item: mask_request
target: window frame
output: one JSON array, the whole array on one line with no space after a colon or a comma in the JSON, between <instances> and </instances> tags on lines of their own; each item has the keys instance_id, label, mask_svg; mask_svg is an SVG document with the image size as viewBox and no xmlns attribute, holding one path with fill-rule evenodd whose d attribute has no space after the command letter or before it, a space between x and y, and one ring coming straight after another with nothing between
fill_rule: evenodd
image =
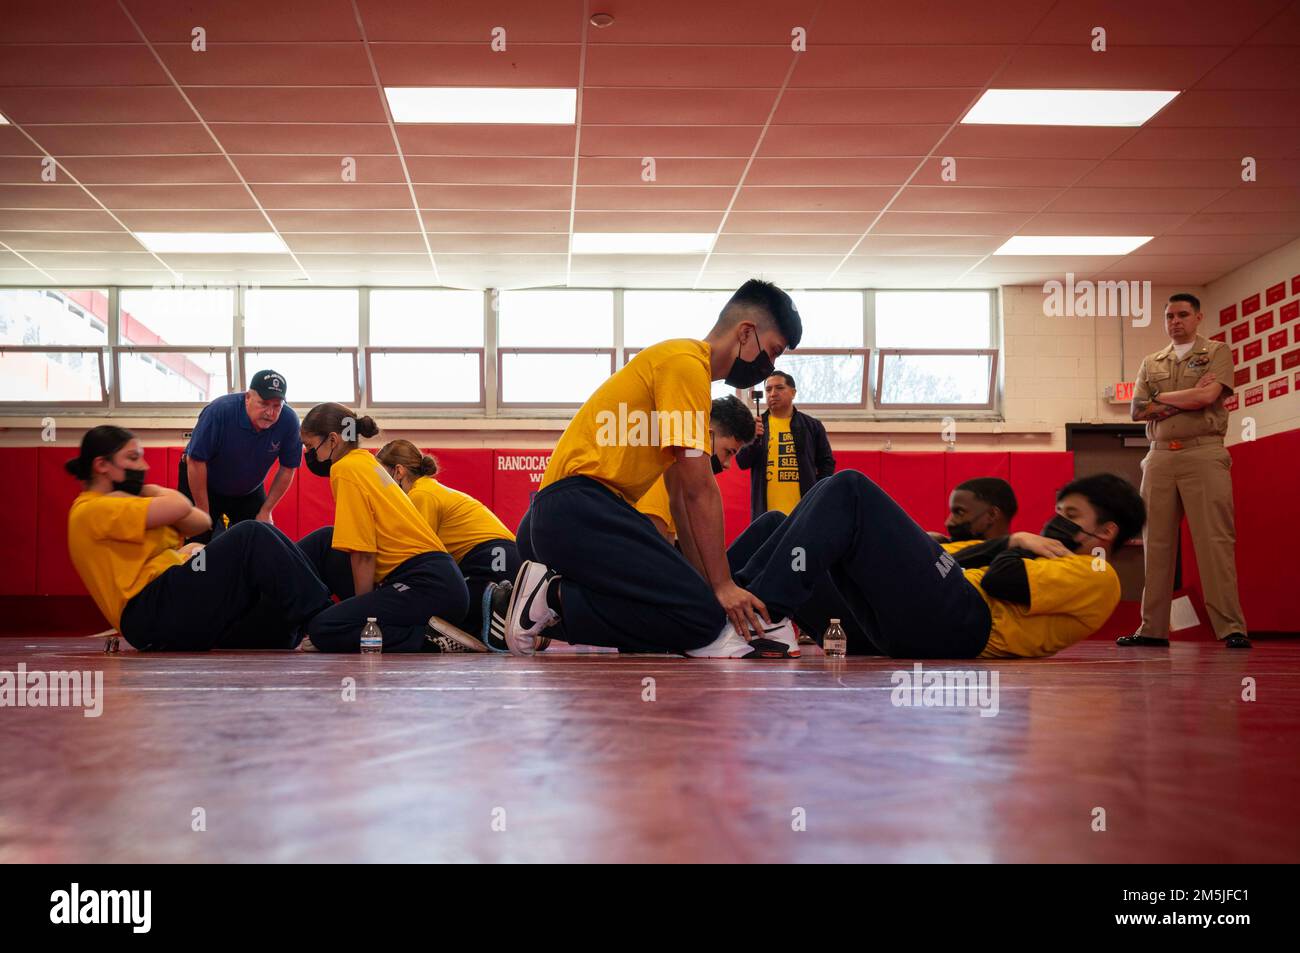
<instances>
[{"instance_id":1,"label":"window frame","mask_svg":"<svg viewBox=\"0 0 1300 953\"><path fill-rule=\"evenodd\" d=\"M485 361L486 347L450 347L446 348L413 346L381 346L364 348L365 381L364 385L365 407L384 409L483 409L486 399L486 378ZM440 401L377 401L373 395L374 376L372 358L376 354L382 355L395 354L475 354L478 359L478 400L474 402Z\"/></svg>"},{"instance_id":2,"label":"window frame","mask_svg":"<svg viewBox=\"0 0 1300 953\"><path fill-rule=\"evenodd\" d=\"M122 392L121 358L123 354L178 353L192 354L206 352L210 354L222 353L226 367L227 395L236 392L232 389L236 382L232 375L232 346L137 345L120 345L111 348L111 364L113 371L115 402L116 407L132 409L154 407L176 409L203 408L208 404L203 402L134 401L125 399Z\"/></svg>"},{"instance_id":3,"label":"window frame","mask_svg":"<svg viewBox=\"0 0 1300 953\"><path fill-rule=\"evenodd\" d=\"M576 409L581 407L583 402L507 402L504 398L503 359L506 354L525 354L546 355L569 354L608 354L610 365L610 375L616 372L616 348L612 346L593 348L550 348L528 347L498 347L496 355L496 404L497 408L522 409Z\"/></svg>"},{"instance_id":4,"label":"window frame","mask_svg":"<svg viewBox=\"0 0 1300 953\"><path fill-rule=\"evenodd\" d=\"M0 355L7 353L29 353L34 354L67 353L95 354L99 365L100 388L101 398L97 401L0 401L0 410L30 413L33 409L88 408L106 409L111 406L110 395L117 380L110 381L106 359L108 347L87 345L0 345Z\"/></svg>"},{"instance_id":5,"label":"window frame","mask_svg":"<svg viewBox=\"0 0 1300 953\"><path fill-rule=\"evenodd\" d=\"M134 412L151 407L164 411L162 418L180 423L203 409L204 403L146 403L122 400L118 350L139 351L227 352L229 392L245 389L247 353L349 353L353 359L353 404L360 412L373 408L431 420L459 417L486 420L501 417L559 418L582 404L504 401L503 357L507 354L609 354L611 374L644 348L625 347L623 301L625 292L708 291L716 289L634 287L606 288L573 287L561 290L610 292L613 300L613 347L499 347L500 313L496 297L502 289L483 289L483 345L479 347L371 346L369 342L370 291L369 286L310 286L324 290L349 290L357 292L358 345L309 347L247 345L242 334L247 286L228 285L233 290L232 345L124 345L120 339L121 291L151 288L147 285L108 285L93 288L24 284L8 288L47 292L101 291L109 297L108 322L105 345L1 345L3 351L99 353L101 399L97 401L0 401L0 417L31 416L36 409L50 413L66 409L87 417L120 408ZM863 347L802 348L791 355L861 355L864 363L864 399L856 404L799 403L837 419L871 422L953 415L978 419L1001 418L1002 384L1001 288L793 289L799 291L853 291L862 296ZM990 401L981 405L880 404L884 354L928 353L928 349L878 348L875 339L875 298L881 292L983 291L989 300L989 348L951 349L958 353L990 354ZM418 403L373 401L373 353L468 353L480 354L480 401L476 403L424 401ZM400 290L462 290L430 285L405 287ZM305 290L302 286L269 285L257 290Z\"/></svg>"},{"instance_id":6,"label":"window frame","mask_svg":"<svg viewBox=\"0 0 1300 953\"><path fill-rule=\"evenodd\" d=\"M348 354L351 358L353 393L346 403L350 406L359 410L365 409L360 400L362 391L359 368L359 353L361 348L356 346L336 347L295 347L243 345L237 347L240 392L248 390L248 379L246 360L248 353L253 352L260 354L311 354L315 353L332 354ZM291 398L288 403L294 404Z\"/></svg>"},{"instance_id":7,"label":"window frame","mask_svg":"<svg viewBox=\"0 0 1300 953\"><path fill-rule=\"evenodd\" d=\"M874 406L878 409L888 411L926 409L949 410L992 411L997 405L997 379L999 350L995 348L968 349L878 348L873 391ZM925 403L918 404L906 403L883 403L882 396L885 360L887 356L905 357L910 356L990 356L989 370L988 401L980 404L959 403L955 404Z\"/></svg>"}]
</instances>

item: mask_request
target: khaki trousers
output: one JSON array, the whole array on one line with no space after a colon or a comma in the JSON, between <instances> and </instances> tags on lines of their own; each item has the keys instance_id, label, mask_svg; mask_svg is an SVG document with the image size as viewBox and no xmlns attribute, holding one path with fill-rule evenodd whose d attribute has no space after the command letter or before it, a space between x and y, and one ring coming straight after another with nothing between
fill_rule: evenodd
<instances>
[{"instance_id":1,"label":"khaki trousers","mask_svg":"<svg viewBox=\"0 0 1300 953\"><path fill-rule=\"evenodd\" d=\"M1207 443L1174 450L1152 448L1142 462L1143 475L1140 492L1147 509L1147 521L1143 532L1145 573L1140 634L1160 638L1168 637L1174 571L1182 517L1187 517L1210 621L1218 640L1237 632L1248 633L1239 601L1235 562L1235 529L1229 453L1221 444Z\"/></svg>"}]
</instances>

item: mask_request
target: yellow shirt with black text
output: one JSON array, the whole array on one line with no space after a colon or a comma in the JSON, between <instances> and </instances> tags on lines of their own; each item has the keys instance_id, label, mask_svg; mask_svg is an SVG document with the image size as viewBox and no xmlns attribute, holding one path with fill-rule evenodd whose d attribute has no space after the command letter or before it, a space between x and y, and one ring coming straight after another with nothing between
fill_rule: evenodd
<instances>
[{"instance_id":1,"label":"yellow shirt with black text","mask_svg":"<svg viewBox=\"0 0 1300 953\"><path fill-rule=\"evenodd\" d=\"M789 418L779 418L772 414L768 414L768 457L766 467L767 495L767 511L778 511L789 515L801 498L798 464Z\"/></svg>"},{"instance_id":2,"label":"yellow shirt with black text","mask_svg":"<svg viewBox=\"0 0 1300 953\"><path fill-rule=\"evenodd\" d=\"M993 620L989 640L979 658L1032 658L1052 655L1093 634L1106 622L1120 601L1121 587L1118 575L1108 561L1102 561L1099 569L1092 555L1076 554L1066 557L1026 559L1024 563L1030 591L1030 605L1026 607L990 597L979 584L988 567L963 570L966 579L975 586L988 605Z\"/></svg>"},{"instance_id":3,"label":"yellow shirt with black text","mask_svg":"<svg viewBox=\"0 0 1300 953\"><path fill-rule=\"evenodd\" d=\"M379 583L394 569L409 558L429 552L447 552L445 547L403 490L376 459L366 450L357 447L332 464L329 479L335 505L332 548L343 551L376 554L375 582Z\"/></svg>"},{"instance_id":4,"label":"yellow shirt with black text","mask_svg":"<svg viewBox=\"0 0 1300 953\"><path fill-rule=\"evenodd\" d=\"M539 490L568 477L583 476L596 480L634 506L674 460L672 446L709 452L708 428L711 405L710 348L704 341L689 339L675 339L658 343L638 352L626 366L608 378L578 410L560 438L540 484Z\"/></svg>"},{"instance_id":5,"label":"yellow shirt with black text","mask_svg":"<svg viewBox=\"0 0 1300 953\"><path fill-rule=\"evenodd\" d=\"M426 476L416 479L409 494L410 501L425 519L431 529L457 562L475 547L487 541L504 539L513 542L515 537L493 512L484 504L468 494L445 486L433 477Z\"/></svg>"},{"instance_id":6,"label":"yellow shirt with black text","mask_svg":"<svg viewBox=\"0 0 1300 953\"><path fill-rule=\"evenodd\" d=\"M178 549L182 541L178 531L170 525L147 529L147 513L151 497L109 495L87 490L78 495L71 506L68 519L68 545L72 563L101 613L114 628L119 628L122 613L128 601L166 570L186 562L188 557Z\"/></svg>"}]
</instances>

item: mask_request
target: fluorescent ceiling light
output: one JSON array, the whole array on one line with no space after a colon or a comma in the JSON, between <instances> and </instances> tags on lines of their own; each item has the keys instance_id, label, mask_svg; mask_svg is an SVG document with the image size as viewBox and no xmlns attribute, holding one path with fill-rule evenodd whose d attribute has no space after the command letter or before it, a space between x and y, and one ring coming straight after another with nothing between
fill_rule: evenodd
<instances>
[{"instance_id":1,"label":"fluorescent ceiling light","mask_svg":"<svg viewBox=\"0 0 1300 953\"><path fill-rule=\"evenodd\" d=\"M1143 90L1031 89L989 89L961 121L966 124L1050 125L1061 126L1140 126L1178 95L1178 91Z\"/></svg>"},{"instance_id":2,"label":"fluorescent ceiling light","mask_svg":"<svg viewBox=\"0 0 1300 953\"><path fill-rule=\"evenodd\" d=\"M1013 236L995 251L993 255L1047 255L1058 256L1081 255L1124 255L1152 240L1152 236Z\"/></svg>"},{"instance_id":3,"label":"fluorescent ceiling light","mask_svg":"<svg viewBox=\"0 0 1300 953\"><path fill-rule=\"evenodd\" d=\"M572 253L577 254L703 254L708 253L715 239L715 233L574 233L572 239Z\"/></svg>"},{"instance_id":4,"label":"fluorescent ceiling light","mask_svg":"<svg viewBox=\"0 0 1300 953\"><path fill-rule=\"evenodd\" d=\"M385 87L385 93L395 122L402 123L563 124L574 124L576 116L576 88L426 87Z\"/></svg>"},{"instance_id":5,"label":"fluorescent ceiling light","mask_svg":"<svg viewBox=\"0 0 1300 953\"><path fill-rule=\"evenodd\" d=\"M202 232L191 233L171 232L137 232L133 235L150 251L156 253L237 253L288 254L288 248L277 234L269 232L242 233Z\"/></svg>"}]
</instances>

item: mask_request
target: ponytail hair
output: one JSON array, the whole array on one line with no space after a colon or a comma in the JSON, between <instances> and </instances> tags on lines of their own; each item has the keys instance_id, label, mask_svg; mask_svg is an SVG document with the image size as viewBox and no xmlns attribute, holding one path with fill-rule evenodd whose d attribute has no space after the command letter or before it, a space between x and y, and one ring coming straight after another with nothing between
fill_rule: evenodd
<instances>
[{"instance_id":1,"label":"ponytail hair","mask_svg":"<svg viewBox=\"0 0 1300 953\"><path fill-rule=\"evenodd\" d=\"M403 466L409 472L419 477L436 475L440 469L434 457L424 454L410 440L398 439L387 443L377 452L377 460L387 467Z\"/></svg>"},{"instance_id":2,"label":"ponytail hair","mask_svg":"<svg viewBox=\"0 0 1300 953\"><path fill-rule=\"evenodd\" d=\"M354 411L341 404L331 402L316 405L307 414L300 425L302 431L323 437L331 433L337 433L342 437L347 420L354 423L355 439L343 441L356 446L362 437L375 437L381 430L371 416L358 417Z\"/></svg>"},{"instance_id":3,"label":"ponytail hair","mask_svg":"<svg viewBox=\"0 0 1300 953\"><path fill-rule=\"evenodd\" d=\"M78 456L66 461L64 465L66 472L84 483L90 482L94 460L103 457L112 457L136 436L131 431L112 425L100 425L92 428L83 435Z\"/></svg>"}]
</instances>

